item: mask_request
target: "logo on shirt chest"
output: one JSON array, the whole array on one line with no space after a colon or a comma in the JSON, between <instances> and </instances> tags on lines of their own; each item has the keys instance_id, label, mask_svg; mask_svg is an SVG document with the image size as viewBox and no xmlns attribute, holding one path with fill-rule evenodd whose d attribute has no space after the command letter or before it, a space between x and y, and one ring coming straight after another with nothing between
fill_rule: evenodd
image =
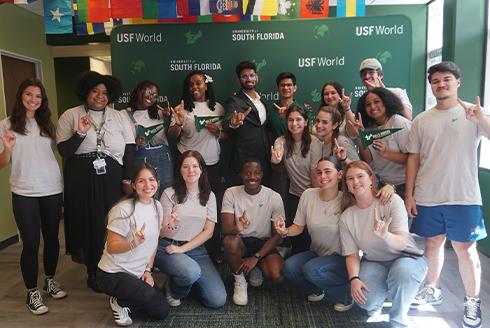
<instances>
[{"instance_id":1,"label":"logo on shirt chest","mask_svg":"<svg viewBox=\"0 0 490 328\"><path fill-rule=\"evenodd\" d=\"M458 118L452 118L450 124L453 125L461 125L463 124L462 120L461 120Z\"/></svg>"},{"instance_id":2,"label":"logo on shirt chest","mask_svg":"<svg viewBox=\"0 0 490 328\"><path fill-rule=\"evenodd\" d=\"M259 202L258 207L258 209L261 210L265 209L265 204L260 204Z\"/></svg>"}]
</instances>

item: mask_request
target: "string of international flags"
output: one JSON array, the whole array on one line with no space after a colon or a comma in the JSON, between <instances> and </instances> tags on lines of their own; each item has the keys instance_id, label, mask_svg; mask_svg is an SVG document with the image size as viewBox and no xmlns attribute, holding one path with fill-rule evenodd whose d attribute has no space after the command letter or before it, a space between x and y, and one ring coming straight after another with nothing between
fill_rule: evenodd
<instances>
[{"instance_id":1,"label":"string of international flags","mask_svg":"<svg viewBox=\"0 0 490 328\"><path fill-rule=\"evenodd\" d=\"M43 0L46 34L72 34L74 25L78 35L90 35L104 33L109 34L114 26L125 24L151 24L242 21L326 18L329 12L329 0ZM365 0L337 0L337 17L365 16ZM32 3L37 0L0 0L0 2L20 4ZM72 15L72 8L75 23L73 24Z\"/></svg>"}]
</instances>

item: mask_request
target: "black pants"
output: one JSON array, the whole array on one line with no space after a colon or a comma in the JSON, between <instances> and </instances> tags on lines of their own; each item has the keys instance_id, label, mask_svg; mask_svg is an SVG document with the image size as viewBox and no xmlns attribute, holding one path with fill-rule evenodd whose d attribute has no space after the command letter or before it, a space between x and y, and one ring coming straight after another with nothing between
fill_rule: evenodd
<instances>
[{"instance_id":1,"label":"black pants","mask_svg":"<svg viewBox=\"0 0 490 328\"><path fill-rule=\"evenodd\" d=\"M108 273L97 267L97 285L105 294L117 298L117 303L122 307L128 307L132 310L140 309L144 311L148 317L156 319L162 319L166 318L169 312L168 304L165 296L155 282L153 287L146 282L137 277L132 274L122 272L116 273Z\"/></svg>"},{"instance_id":2,"label":"black pants","mask_svg":"<svg viewBox=\"0 0 490 328\"><path fill-rule=\"evenodd\" d=\"M23 247L21 255L21 269L25 285L28 290L37 287L37 281L39 265L38 260L38 253L40 242L40 230L42 232L44 243L43 260L45 275L50 276L54 276L58 262L59 250L59 241L58 237L60 218L61 220L62 193L43 197L28 197L19 195L12 193L12 202L13 212L20 235L22 239Z\"/></svg>"},{"instance_id":3,"label":"black pants","mask_svg":"<svg viewBox=\"0 0 490 328\"><path fill-rule=\"evenodd\" d=\"M290 237L292 249L292 253L293 255L310 250L311 238L309 234L306 225L302 233L294 237ZM292 194L288 194L288 200L286 208L287 208L286 215L286 227L292 225L295 217L300 198L300 197Z\"/></svg>"}]
</instances>

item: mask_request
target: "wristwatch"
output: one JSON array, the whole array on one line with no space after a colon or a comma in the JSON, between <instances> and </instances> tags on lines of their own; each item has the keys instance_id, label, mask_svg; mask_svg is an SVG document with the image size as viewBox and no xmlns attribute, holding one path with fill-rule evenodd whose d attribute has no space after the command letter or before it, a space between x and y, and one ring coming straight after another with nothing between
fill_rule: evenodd
<instances>
[{"instance_id":1,"label":"wristwatch","mask_svg":"<svg viewBox=\"0 0 490 328\"><path fill-rule=\"evenodd\" d=\"M259 260L260 260L262 256L258 253L258 252L254 254L255 257Z\"/></svg>"},{"instance_id":2,"label":"wristwatch","mask_svg":"<svg viewBox=\"0 0 490 328\"><path fill-rule=\"evenodd\" d=\"M151 274L152 274L152 269L148 267L146 267L145 270L145 272L147 272Z\"/></svg>"}]
</instances>

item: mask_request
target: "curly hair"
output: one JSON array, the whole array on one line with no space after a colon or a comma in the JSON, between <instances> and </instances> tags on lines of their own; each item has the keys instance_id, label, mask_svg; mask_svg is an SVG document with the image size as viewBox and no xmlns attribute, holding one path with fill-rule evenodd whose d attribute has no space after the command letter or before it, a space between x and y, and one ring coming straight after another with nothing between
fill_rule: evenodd
<instances>
[{"instance_id":1,"label":"curly hair","mask_svg":"<svg viewBox=\"0 0 490 328\"><path fill-rule=\"evenodd\" d=\"M372 118L366 113L365 104L367 95L372 94L376 94L381 100L385 108L387 116L390 117L396 114L402 115L404 108L402 103L400 99L392 92L386 88L376 87L364 93L358 101L356 109L356 117L361 113L362 121L364 128L368 126L376 120Z\"/></svg>"},{"instance_id":2,"label":"curly hair","mask_svg":"<svg viewBox=\"0 0 490 328\"><path fill-rule=\"evenodd\" d=\"M100 84L104 84L107 90L108 104L114 103L121 94L123 89L122 84L120 80L110 75L102 75L94 71L82 71L77 77L75 81L75 88L77 97L81 102L86 102L87 96L91 90Z\"/></svg>"},{"instance_id":3,"label":"curly hair","mask_svg":"<svg viewBox=\"0 0 490 328\"><path fill-rule=\"evenodd\" d=\"M137 109L137 105L139 98L139 92L145 92L147 87L155 86L160 94L160 90L158 86L155 82L148 80L144 80L139 82L135 88L131 91L129 99L128 105L131 109L131 112L134 113ZM159 119L159 112L156 101L152 105L147 108L148 114L151 119Z\"/></svg>"},{"instance_id":4,"label":"curly hair","mask_svg":"<svg viewBox=\"0 0 490 328\"><path fill-rule=\"evenodd\" d=\"M305 159L309 151L312 139L308 128L308 116L306 110L302 106L298 105L294 105L289 108L286 115L287 121L290 115L294 112L298 112L303 118L307 124L306 125L303 131L301 139L301 154ZM286 147L287 149L286 154L286 158L290 158L294 153L295 143L294 138L288 128L284 135L286 142Z\"/></svg>"},{"instance_id":5,"label":"curly hair","mask_svg":"<svg viewBox=\"0 0 490 328\"><path fill-rule=\"evenodd\" d=\"M332 125L334 125L338 123L337 127L333 129L332 137L332 141L333 139L337 139L340 133L340 128L342 117L341 119L341 114L339 110L331 106L324 106L320 108L318 113L323 112L331 114L332 117L331 122L332 120ZM331 147L331 151L329 155L332 156L333 154L334 147ZM318 119L318 115L317 113L317 117Z\"/></svg>"},{"instance_id":6,"label":"curly hair","mask_svg":"<svg viewBox=\"0 0 490 328\"><path fill-rule=\"evenodd\" d=\"M255 72L257 72L257 67L255 63L251 61L241 61L236 67L236 73L238 78L240 78L241 72L245 69L251 69Z\"/></svg>"},{"instance_id":7,"label":"curly hair","mask_svg":"<svg viewBox=\"0 0 490 328\"><path fill-rule=\"evenodd\" d=\"M325 102L324 97L325 88L328 86L331 86L336 90L340 98L342 95L343 86L338 82L334 81L329 81L323 86L321 94L321 101L319 105L319 108L326 106L330 106ZM337 108L341 115L341 120L339 124L343 124L342 123L345 119L345 111L341 104L340 100L337 106Z\"/></svg>"},{"instance_id":8,"label":"curly hair","mask_svg":"<svg viewBox=\"0 0 490 328\"><path fill-rule=\"evenodd\" d=\"M30 86L40 88L42 99L40 107L35 112L34 117L40 129L40 135L43 136L48 137L54 140L55 138L55 127L51 119L51 112L49 108L47 95L44 87L41 81L35 78L28 78L23 80L19 86L12 111L12 115L10 116L11 130L22 135L27 135L28 131L26 127L26 109L23 104L22 97L25 90Z\"/></svg>"},{"instance_id":9,"label":"curly hair","mask_svg":"<svg viewBox=\"0 0 490 328\"><path fill-rule=\"evenodd\" d=\"M208 176L205 162L202 156L198 151L193 150L189 150L180 155L177 162L174 182L173 185L174 191L173 200L179 204L185 203L187 199L188 193L186 183L180 171L184 160L189 157L194 157L198 161L201 171L201 175L198 182L199 194L199 200L202 206L206 206L210 196L211 192L211 188L210 184L208 180Z\"/></svg>"},{"instance_id":10,"label":"curly hair","mask_svg":"<svg viewBox=\"0 0 490 328\"><path fill-rule=\"evenodd\" d=\"M204 80L206 80L206 73L198 70L194 70L187 74L184 80L183 85L182 98L184 101L184 109L190 112L192 112L195 106L189 87L190 83L190 79L195 75L201 75ZM213 88L213 82L206 82L207 88L205 92L206 99L208 100L208 107L214 112L216 103Z\"/></svg>"},{"instance_id":11,"label":"curly hair","mask_svg":"<svg viewBox=\"0 0 490 328\"><path fill-rule=\"evenodd\" d=\"M379 191L376 187L376 177L371 167L366 163L362 161L353 161L347 165L345 170L344 179L342 179L342 192L343 192L341 200L341 210L342 212L349 207L356 205L356 199L354 195L349 191L347 184L347 176L349 169L354 168L362 169L367 173L371 180L371 193L375 198Z\"/></svg>"}]
</instances>

